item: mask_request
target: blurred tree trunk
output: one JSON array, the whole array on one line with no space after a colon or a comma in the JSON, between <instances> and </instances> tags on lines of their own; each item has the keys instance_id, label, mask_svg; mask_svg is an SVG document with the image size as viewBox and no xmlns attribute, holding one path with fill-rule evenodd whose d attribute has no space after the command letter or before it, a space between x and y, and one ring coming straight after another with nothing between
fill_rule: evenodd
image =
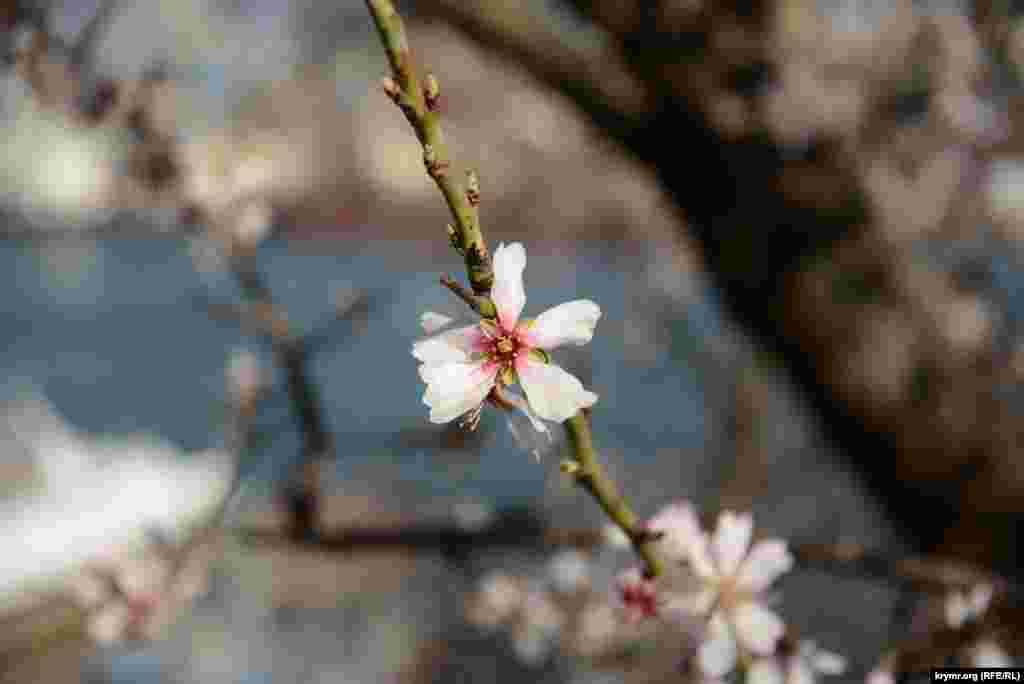
<instances>
[{"instance_id":1,"label":"blurred tree trunk","mask_svg":"<svg viewBox=\"0 0 1024 684\"><path fill-rule=\"evenodd\" d=\"M934 241L974 238L978 225L992 220L979 198L988 156L1015 141L1001 139L999 119L974 95L992 82L981 49L1006 38L999 13L921 15L908 0L886 6L878 23L840 26L841 19L818 14L816 0L570 0L600 31L591 51L555 41L552 19L512 0L419 0L420 11L441 16L484 45L510 57L574 100L597 126L655 169L679 209L680 220L699 240L707 264L734 316L760 341L780 354L811 399L833 439L862 469L923 548L1011 568L1017 567L1012 541L1024 498L1024 471L1014 464L1024 427L1001 394L1016 381L1012 351L989 304L969 282L922 259L923 248Z\"/></svg>"}]
</instances>

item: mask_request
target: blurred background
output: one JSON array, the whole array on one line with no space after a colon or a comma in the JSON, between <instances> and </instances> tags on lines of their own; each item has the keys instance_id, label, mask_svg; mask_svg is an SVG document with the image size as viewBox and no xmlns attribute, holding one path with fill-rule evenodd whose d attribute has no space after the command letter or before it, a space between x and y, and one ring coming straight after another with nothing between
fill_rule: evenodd
<instances>
[{"instance_id":1,"label":"blurred background","mask_svg":"<svg viewBox=\"0 0 1024 684\"><path fill-rule=\"evenodd\" d=\"M557 472L562 443L544 444L538 461L497 411L485 411L477 432L429 424L411 350L423 310L466 314L436 278L462 269L443 232L448 216L407 123L378 86L388 64L363 2L1 2L0 268L7 322L0 328L4 410L0 463L4 545L27 555L0 568L0 682L587 682L679 680L690 653L686 636L620 623L611 579L633 559L606 534L598 507ZM888 653L906 670L1021 652L1017 531L1024 508L1024 478L1018 465L1022 310L1019 250L1024 174L1019 124L1023 35L1015 2L600 0L421 0L402 4L414 53L440 80L443 121L457 160L480 170L483 228L490 245L519 240L527 246L527 316L568 299L593 298L604 311L592 344L554 356L601 397L591 416L602 458L643 517L682 497L710 513L726 508L753 511L760 532L800 546L875 550L883 560L915 556L1003 581L991 615L959 630L942 618L951 585L918 585L860 563L802 564L781 583L779 610L800 633L849 658L843 681L861 679ZM139 615L123 565L96 563L116 541L134 549L166 548L176 573L202 555L197 584L159 631ZM116 620L68 584L106 572L126 611ZM175 537L212 507L225 523L195 548ZM159 508L143 492L155 481L183 494ZM95 508L106 512L102 524L74 526ZM370 530L375 534L331 537L333 530Z\"/></svg>"}]
</instances>

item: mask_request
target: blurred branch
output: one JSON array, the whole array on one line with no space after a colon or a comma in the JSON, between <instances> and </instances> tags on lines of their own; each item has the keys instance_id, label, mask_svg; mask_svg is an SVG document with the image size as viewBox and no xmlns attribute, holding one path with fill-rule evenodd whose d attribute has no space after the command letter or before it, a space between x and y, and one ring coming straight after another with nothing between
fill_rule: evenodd
<instances>
[{"instance_id":1,"label":"blurred branch","mask_svg":"<svg viewBox=\"0 0 1024 684\"><path fill-rule=\"evenodd\" d=\"M288 392L303 440L303 453L295 475L285 486L284 497L291 516L292 535L298 539L316 536L320 516L321 476L322 464L333 448L334 439L323 422L323 413L318 391L310 378L308 368L308 352L304 338L292 333L287 316L282 307L274 302L270 289L253 263L252 254L235 255L231 261L232 273L263 326L263 332L271 339L277 365L285 372Z\"/></svg>"},{"instance_id":2,"label":"blurred branch","mask_svg":"<svg viewBox=\"0 0 1024 684\"><path fill-rule=\"evenodd\" d=\"M533 14L527 4L510 0L424 0L417 3L417 12L443 19L476 41L525 67L532 75L553 88L568 94L588 109L605 111L611 117L634 122L649 110L648 91L644 83L635 77L605 35L598 32L593 43L584 47L569 46L554 27L556 18L542 14Z\"/></svg>"}]
</instances>

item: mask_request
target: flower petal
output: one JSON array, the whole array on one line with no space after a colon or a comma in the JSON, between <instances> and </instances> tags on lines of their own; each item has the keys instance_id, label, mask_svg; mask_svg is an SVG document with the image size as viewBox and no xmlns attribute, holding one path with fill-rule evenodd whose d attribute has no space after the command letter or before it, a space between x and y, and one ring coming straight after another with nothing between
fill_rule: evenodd
<instances>
[{"instance_id":1,"label":"flower petal","mask_svg":"<svg viewBox=\"0 0 1024 684\"><path fill-rule=\"evenodd\" d=\"M775 581L778 577L792 568L794 560L787 550L786 544L783 540L771 539L757 542L742 562L737 574L736 584L740 589L753 593L758 593L763 591Z\"/></svg>"},{"instance_id":2,"label":"flower petal","mask_svg":"<svg viewBox=\"0 0 1024 684\"><path fill-rule=\"evenodd\" d=\"M491 292L491 297L495 305L499 321L505 331L514 330L526 299L522 276L526 263L525 249L521 243L513 243L507 246L500 244L493 256L494 281Z\"/></svg>"},{"instance_id":3,"label":"flower petal","mask_svg":"<svg viewBox=\"0 0 1024 684\"><path fill-rule=\"evenodd\" d=\"M646 528L653 532L659 532L663 536L657 541L657 546L666 557L678 561L684 561L690 556L690 547L701 540L704 535L695 511L692 505L687 500L669 504L663 508L647 522Z\"/></svg>"},{"instance_id":4,"label":"flower petal","mask_svg":"<svg viewBox=\"0 0 1024 684\"><path fill-rule=\"evenodd\" d=\"M719 517L717 526L712 541L712 550L718 572L720 577L729 577L735 573L742 559L749 547L753 531L753 520L750 514L739 514L724 510Z\"/></svg>"},{"instance_id":5,"label":"flower petal","mask_svg":"<svg viewBox=\"0 0 1024 684\"><path fill-rule=\"evenodd\" d=\"M539 461L544 452L548 450L554 443L553 437L550 430L536 415L531 409L527 401L511 390L506 390L501 394L507 401L516 407L517 411L506 411L506 415L508 427L514 439L519 446L530 453Z\"/></svg>"},{"instance_id":6,"label":"flower petal","mask_svg":"<svg viewBox=\"0 0 1024 684\"><path fill-rule=\"evenodd\" d=\"M454 329L437 335L420 340L414 343L412 353L415 358L425 363L462 362L467 361L471 353L478 351L485 338L479 326L472 325Z\"/></svg>"},{"instance_id":7,"label":"flower petal","mask_svg":"<svg viewBox=\"0 0 1024 684\"><path fill-rule=\"evenodd\" d=\"M576 414L580 409L592 406L598 399L597 395L584 389L579 380L558 366L537 361L526 355L520 355L515 362L516 372L531 408L541 418L552 421L563 422Z\"/></svg>"},{"instance_id":8,"label":"flower petal","mask_svg":"<svg viewBox=\"0 0 1024 684\"><path fill-rule=\"evenodd\" d=\"M778 641L783 635L785 628L784 623L775 613L754 601L748 601L741 604L732 609L731 614L732 621L736 631L736 636L740 643L747 649L758 655L769 655L774 652Z\"/></svg>"},{"instance_id":9,"label":"flower petal","mask_svg":"<svg viewBox=\"0 0 1024 684\"><path fill-rule=\"evenodd\" d=\"M477 362L455 362L439 364L424 364L420 366L420 375L428 385L423 401L431 408L430 421L436 423L446 423L479 406L494 385L499 365L484 360Z\"/></svg>"},{"instance_id":10,"label":"flower petal","mask_svg":"<svg viewBox=\"0 0 1024 684\"><path fill-rule=\"evenodd\" d=\"M420 324L426 334L431 335L439 331L454 321L454 318L432 311L425 311L420 317Z\"/></svg>"},{"instance_id":11,"label":"flower petal","mask_svg":"<svg viewBox=\"0 0 1024 684\"><path fill-rule=\"evenodd\" d=\"M580 345L586 344L592 339L595 327L601 315L600 307L595 303L586 299L567 302L547 310L541 314L525 331L525 339L529 345L548 350L567 344Z\"/></svg>"},{"instance_id":12,"label":"flower petal","mask_svg":"<svg viewBox=\"0 0 1024 684\"><path fill-rule=\"evenodd\" d=\"M762 658L755 661L748 669L745 684L786 684L786 678L777 660L773 658Z\"/></svg>"},{"instance_id":13,"label":"flower petal","mask_svg":"<svg viewBox=\"0 0 1024 684\"><path fill-rule=\"evenodd\" d=\"M698 663L701 670L705 675L712 677L721 677L730 672L735 667L737 660L737 645L729 626L720 613L715 613L709 622L707 634L698 651Z\"/></svg>"},{"instance_id":14,"label":"flower petal","mask_svg":"<svg viewBox=\"0 0 1024 684\"><path fill-rule=\"evenodd\" d=\"M813 669L819 673L827 675L841 675L846 671L847 665L846 658L839 654L821 649L817 649L809 660Z\"/></svg>"}]
</instances>

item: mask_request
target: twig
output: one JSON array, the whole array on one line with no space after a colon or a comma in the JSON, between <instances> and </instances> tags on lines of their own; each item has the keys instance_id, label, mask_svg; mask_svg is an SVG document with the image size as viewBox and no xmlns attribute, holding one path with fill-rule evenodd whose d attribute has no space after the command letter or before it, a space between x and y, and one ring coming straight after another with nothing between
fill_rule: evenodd
<instances>
[{"instance_id":1,"label":"twig","mask_svg":"<svg viewBox=\"0 0 1024 684\"><path fill-rule=\"evenodd\" d=\"M399 106L414 129L423 148L426 170L441 190L456 222L456 226L449 226L449 236L453 245L465 258L467 273L475 298L447 276L441 281L485 318L497 316L488 296L493 282L492 265L480 227L477 208L480 198L479 183L475 173L470 172L464 182L449 170L451 162L436 110L440 91L437 80L431 74L421 83L400 16L390 0L365 0L376 25L393 71L393 76L385 79L383 85L386 94ZM647 575L652 578L660 574L661 566L654 554L651 537L643 529L639 520L599 462L591 438L587 419L581 412L564 423L577 467L574 473L576 482L594 498L605 512L629 537L637 553L645 562Z\"/></svg>"}]
</instances>

